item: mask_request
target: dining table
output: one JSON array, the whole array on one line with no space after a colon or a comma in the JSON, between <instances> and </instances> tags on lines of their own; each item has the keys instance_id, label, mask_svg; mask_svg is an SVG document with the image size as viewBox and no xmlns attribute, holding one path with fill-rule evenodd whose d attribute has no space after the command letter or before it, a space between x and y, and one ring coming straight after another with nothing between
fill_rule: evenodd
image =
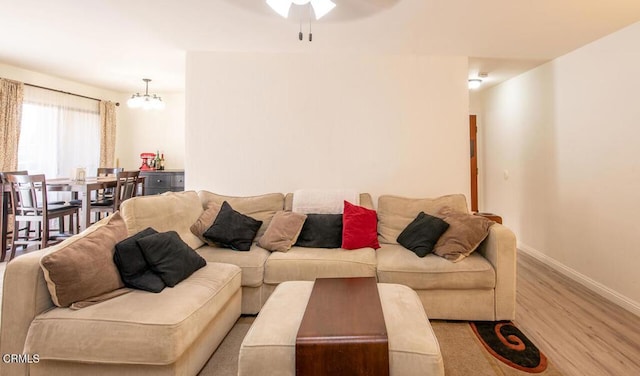
<instances>
[{"instance_id":1,"label":"dining table","mask_svg":"<svg viewBox=\"0 0 640 376\"><path fill-rule=\"evenodd\" d=\"M85 230L91 223L91 195L93 191L116 187L118 179L114 176L109 176L105 177L89 177L82 181L76 180L69 178L61 178L47 179L47 192L57 192L68 191L73 193L81 202L81 214L79 220L80 231ZM2 257L5 254L7 241L9 201L11 197L10 193L11 189L9 184L2 184L2 194L0 194L0 224L2 252ZM141 196L145 194L145 176L139 176L138 181Z\"/></svg>"},{"instance_id":2,"label":"dining table","mask_svg":"<svg viewBox=\"0 0 640 376\"><path fill-rule=\"evenodd\" d=\"M106 177L89 177L82 181L75 180L68 178L59 178L47 180L47 188L48 192L65 191L73 192L81 202L81 215L79 221L80 231L85 230L91 223L91 192L116 187L118 179L114 176L108 176ZM144 188L144 177L138 177L138 183L142 190L141 195L145 195Z\"/></svg>"}]
</instances>

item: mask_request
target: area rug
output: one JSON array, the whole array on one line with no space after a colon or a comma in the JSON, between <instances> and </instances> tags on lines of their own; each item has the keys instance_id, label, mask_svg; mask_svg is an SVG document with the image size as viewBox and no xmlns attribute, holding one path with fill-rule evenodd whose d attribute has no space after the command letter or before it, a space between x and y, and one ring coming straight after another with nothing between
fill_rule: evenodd
<instances>
[{"instance_id":1,"label":"area rug","mask_svg":"<svg viewBox=\"0 0 640 376\"><path fill-rule=\"evenodd\" d=\"M513 368L530 373L540 373L547 369L547 360L545 355L511 322L471 322L470 324L474 332L487 351L497 359Z\"/></svg>"},{"instance_id":2,"label":"area rug","mask_svg":"<svg viewBox=\"0 0 640 376\"><path fill-rule=\"evenodd\" d=\"M519 376L532 375L528 372L520 370L500 360L489 352L483 343L476 335L469 322L453 322L434 320L431 324L438 340L443 357L446 376ZM200 373L199 376L236 376L239 349L242 341L255 318L251 316L243 316L238 321ZM537 374L547 376L562 376L548 360L545 369ZM511 332L504 337L513 341ZM264 375L269 376L269 371L265 369ZM478 327L481 323L473 323Z\"/></svg>"},{"instance_id":3,"label":"area rug","mask_svg":"<svg viewBox=\"0 0 640 376\"><path fill-rule=\"evenodd\" d=\"M558 376L562 375L531 342L513 324L506 322L454 322L434 320L431 324L439 343L447 376L463 376L467 375L490 376L521 376L530 375ZM524 367L517 365L516 360L529 366L539 363L532 367ZM477 336L476 331L482 332L487 339L481 340L482 334ZM536 352L544 361L536 362ZM500 334L494 333L497 327ZM504 337L504 342L500 339ZM506 347L509 351L504 351ZM544 366L539 365L544 362Z\"/></svg>"}]
</instances>

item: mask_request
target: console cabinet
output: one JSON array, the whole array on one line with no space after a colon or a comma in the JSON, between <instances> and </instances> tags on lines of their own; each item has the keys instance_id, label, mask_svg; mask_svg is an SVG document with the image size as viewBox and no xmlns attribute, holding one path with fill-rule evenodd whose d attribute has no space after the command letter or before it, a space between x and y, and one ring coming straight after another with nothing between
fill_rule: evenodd
<instances>
[{"instance_id":1,"label":"console cabinet","mask_svg":"<svg viewBox=\"0 0 640 376\"><path fill-rule=\"evenodd\" d=\"M170 191L175 192L184 191L184 170L152 170L148 171L140 171L140 176L145 176L145 195L155 195Z\"/></svg>"}]
</instances>

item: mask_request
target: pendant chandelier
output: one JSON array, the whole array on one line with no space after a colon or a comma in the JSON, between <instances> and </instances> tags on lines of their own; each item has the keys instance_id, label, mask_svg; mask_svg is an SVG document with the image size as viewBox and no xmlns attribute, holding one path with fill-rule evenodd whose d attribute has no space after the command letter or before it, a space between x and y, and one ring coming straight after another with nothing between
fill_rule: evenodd
<instances>
[{"instance_id":1,"label":"pendant chandelier","mask_svg":"<svg viewBox=\"0 0 640 376\"><path fill-rule=\"evenodd\" d=\"M144 78L142 79L146 85L145 93L143 96L139 93L133 94L131 98L127 102L128 107L133 108L141 108L145 110L154 109L165 109L165 102L163 102L161 97L157 96L156 94L150 95L148 91L148 86L151 79Z\"/></svg>"},{"instance_id":2,"label":"pendant chandelier","mask_svg":"<svg viewBox=\"0 0 640 376\"><path fill-rule=\"evenodd\" d=\"M331 11L331 10L337 5L330 0L266 0L266 2L270 7L284 18L288 18L290 8L292 4L300 5L304 5L310 3L314 11L316 20L320 19L322 17Z\"/></svg>"}]
</instances>

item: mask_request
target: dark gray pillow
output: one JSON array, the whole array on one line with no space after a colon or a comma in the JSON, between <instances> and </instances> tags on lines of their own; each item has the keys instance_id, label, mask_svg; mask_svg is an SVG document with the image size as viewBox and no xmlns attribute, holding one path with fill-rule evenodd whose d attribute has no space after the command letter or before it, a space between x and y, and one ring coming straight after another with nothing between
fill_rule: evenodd
<instances>
[{"instance_id":1,"label":"dark gray pillow","mask_svg":"<svg viewBox=\"0 0 640 376\"><path fill-rule=\"evenodd\" d=\"M253 241L262 223L263 222L242 214L234 210L227 201L224 201L212 225L203 234L204 237L224 247L240 251L249 251Z\"/></svg>"},{"instance_id":2,"label":"dark gray pillow","mask_svg":"<svg viewBox=\"0 0 640 376\"><path fill-rule=\"evenodd\" d=\"M137 240L150 235L157 234L157 231L150 227L116 244L114 255L114 260L124 284L128 287L157 293L161 291L165 288L165 283L161 278L150 269L140 247L137 242Z\"/></svg>"},{"instance_id":3,"label":"dark gray pillow","mask_svg":"<svg viewBox=\"0 0 640 376\"><path fill-rule=\"evenodd\" d=\"M420 257L424 257L433 251L434 247L438 240L448 228L449 224L440 218L429 215L421 211L416 218L407 226L397 238L397 242L413 252Z\"/></svg>"},{"instance_id":4,"label":"dark gray pillow","mask_svg":"<svg viewBox=\"0 0 640 376\"><path fill-rule=\"evenodd\" d=\"M295 245L302 247L325 248L340 248L342 244L342 235L343 219L342 214L308 214Z\"/></svg>"},{"instance_id":5,"label":"dark gray pillow","mask_svg":"<svg viewBox=\"0 0 640 376\"><path fill-rule=\"evenodd\" d=\"M152 271L159 275L167 286L173 287L181 281L187 278L197 270L206 265L206 261L185 243L174 230L169 232L159 233L138 239L137 242L141 249L144 256Z\"/></svg>"}]
</instances>

